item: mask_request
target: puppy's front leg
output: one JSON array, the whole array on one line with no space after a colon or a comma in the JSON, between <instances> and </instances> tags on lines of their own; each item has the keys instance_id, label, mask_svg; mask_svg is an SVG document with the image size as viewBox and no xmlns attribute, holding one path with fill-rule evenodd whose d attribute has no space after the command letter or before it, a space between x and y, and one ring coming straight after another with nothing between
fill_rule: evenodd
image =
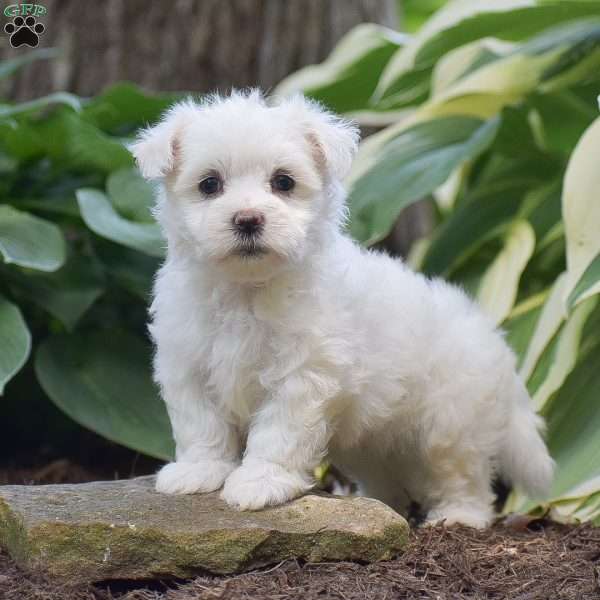
<instances>
[{"instance_id":1,"label":"puppy's front leg","mask_svg":"<svg viewBox=\"0 0 600 600\"><path fill-rule=\"evenodd\" d=\"M228 504L241 510L257 510L269 505L279 505L300 495L314 485L312 473L324 455L329 437L329 429L325 418L327 398L331 397L331 383L314 373L304 372L287 377L277 391L270 397L251 423L243 463L226 480L222 495Z\"/></svg>"},{"instance_id":2,"label":"puppy's front leg","mask_svg":"<svg viewBox=\"0 0 600 600\"><path fill-rule=\"evenodd\" d=\"M161 469L157 475L156 488L159 492L174 494L182 494L198 492L209 492L220 488L227 477L239 464L239 444L238 433L233 425L227 422L215 403L208 397L198 397L199 386L197 381L186 382L182 381L162 386L176 444L176 461L168 464Z\"/></svg>"}]
</instances>

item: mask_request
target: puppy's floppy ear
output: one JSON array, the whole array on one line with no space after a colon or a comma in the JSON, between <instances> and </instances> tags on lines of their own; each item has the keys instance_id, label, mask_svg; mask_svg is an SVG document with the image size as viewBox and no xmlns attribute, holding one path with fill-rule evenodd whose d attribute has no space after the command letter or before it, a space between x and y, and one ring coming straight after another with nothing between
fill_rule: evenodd
<instances>
[{"instance_id":1,"label":"puppy's floppy ear","mask_svg":"<svg viewBox=\"0 0 600 600\"><path fill-rule=\"evenodd\" d=\"M315 160L321 170L336 179L342 180L348 173L357 150L360 137L359 129L354 122L342 118L328 111L319 104L300 95L297 95L283 102L294 111L295 117L300 119L305 129L307 139L311 145Z\"/></svg>"},{"instance_id":2,"label":"puppy's floppy ear","mask_svg":"<svg viewBox=\"0 0 600 600\"><path fill-rule=\"evenodd\" d=\"M141 131L138 135L137 140L128 147L133 155L142 174L147 179L157 179L168 175L176 166L178 150L178 137L182 131L198 113L200 107L190 100L186 100L171 107L164 115L161 121L156 125Z\"/></svg>"}]
</instances>

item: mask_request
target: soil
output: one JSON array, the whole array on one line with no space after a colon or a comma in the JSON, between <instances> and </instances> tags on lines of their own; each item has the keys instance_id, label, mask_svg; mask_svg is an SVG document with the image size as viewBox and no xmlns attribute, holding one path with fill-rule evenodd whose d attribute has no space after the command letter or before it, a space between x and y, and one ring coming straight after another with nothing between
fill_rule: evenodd
<instances>
[{"instance_id":1,"label":"soil","mask_svg":"<svg viewBox=\"0 0 600 600\"><path fill-rule=\"evenodd\" d=\"M404 553L394 560L368 565L349 563L304 564L288 561L266 569L232 577L217 577L206 574L189 581L152 581L110 582L75 586L66 581L57 581L42 574L24 572L5 555L0 553L0 600L207 600L211 599L278 600L298 599L305 600L374 600L415 599L458 600L462 599L561 600L600 600L600 529L589 525L567 526L548 521L517 517L500 521L488 530L478 531L463 527L416 528L412 531L409 545ZM0 467L0 483L43 483L76 482L141 475L156 469L157 463L127 452L120 454L115 449L116 468L86 462L81 464L73 457L56 459L30 468Z\"/></svg>"}]
</instances>

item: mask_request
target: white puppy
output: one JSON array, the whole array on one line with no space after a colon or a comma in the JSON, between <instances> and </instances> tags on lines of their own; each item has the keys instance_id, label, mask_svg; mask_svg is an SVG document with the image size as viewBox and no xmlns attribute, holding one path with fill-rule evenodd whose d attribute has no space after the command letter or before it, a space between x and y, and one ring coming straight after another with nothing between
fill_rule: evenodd
<instances>
[{"instance_id":1,"label":"white puppy","mask_svg":"<svg viewBox=\"0 0 600 600\"><path fill-rule=\"evenodd\" d=\"M340 182L348 172L359 139L356 128L301 97L269 102L256 92L175 105L158 125L143 132L132 148L143 176L162 181L156 211L168 242L168 255L156 278L150 330L156 343L155 375L168 409L176 443L176 460L158 472L157 490L168 493L208 492L222 487L226 503L243 510L284 503L311 488L313 468L326 456L358 483L362 494L377 497L404 514L412 500L428 510L428 520L484 527L492 520L492 477L499 474L531 494L544 494L551 481L553 464L539 433L541 422L530 407L528 393L515 371L515 358L494 325L459 289L410 271L399 261L361 248L344 235L345 197Z\"/></svg>"}]
</instances>

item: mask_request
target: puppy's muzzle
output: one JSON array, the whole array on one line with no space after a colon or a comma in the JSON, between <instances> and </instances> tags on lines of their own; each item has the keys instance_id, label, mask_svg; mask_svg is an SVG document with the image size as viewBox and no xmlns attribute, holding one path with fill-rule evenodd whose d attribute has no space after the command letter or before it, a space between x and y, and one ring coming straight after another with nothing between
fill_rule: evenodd
<instances>
[{"instance_id":1,"label":"puppy's muzzle","mask_svg":"<svg viewBox=\"0 0 600 600\"><path fill-rule=\"evenodd\" d=\"M265 217L263 213L257 210L251 209L245 209L237 212L233 215L232 222L234 230L242 237L247 238L251 238L260 235L265 225Z\"/></svg>"}]
</instances>

